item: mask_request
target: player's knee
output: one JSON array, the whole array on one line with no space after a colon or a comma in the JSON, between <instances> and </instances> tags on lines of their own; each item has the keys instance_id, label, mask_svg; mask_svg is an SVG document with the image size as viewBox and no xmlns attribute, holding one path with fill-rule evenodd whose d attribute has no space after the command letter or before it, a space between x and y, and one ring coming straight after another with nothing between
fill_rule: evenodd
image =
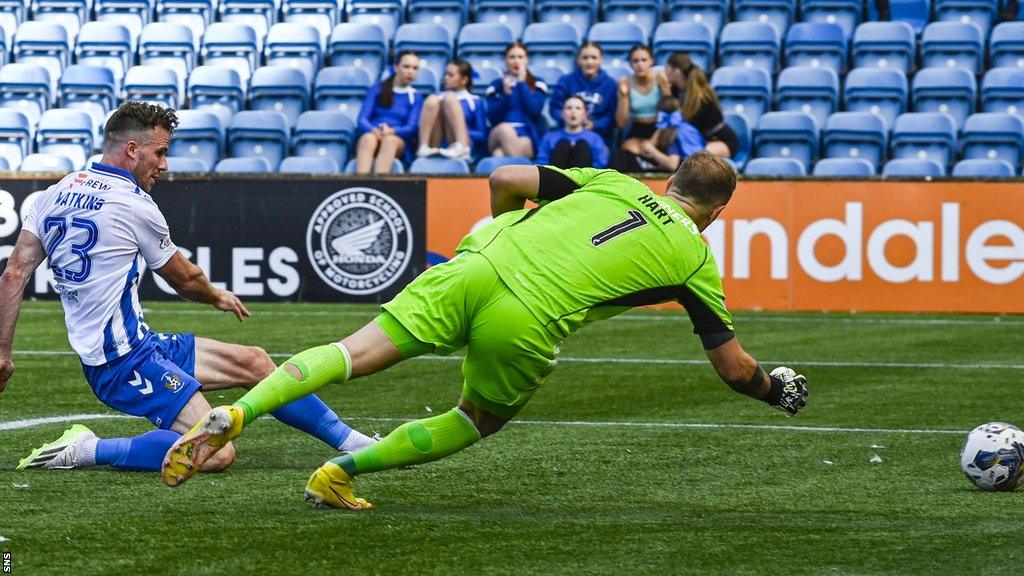
<instances>
[{"instance_id":1,"label":"player's knee","mask_svg":"<svg viewBox=\"0 0 1024 576\"><path fill-rule=\"evenodd\" d=\"M248 356L244 365L250 366L251 380L255 383L265 378L269 375L276 369L276 365L268 354L263 348L254 346L248 348L247 352Z\"/></svg>"},{"instance_id":2,"label":"player's knee","mask_svg":"<svg viewBox=\"0 0 1024 576\"><path fill-rule=\"evenodd\" d=\"M227 469L233 462L236 456L236 452L233 443L229 442L203 464L203 470L207 472L218 472Z\"/></svg>"}]
</instances>

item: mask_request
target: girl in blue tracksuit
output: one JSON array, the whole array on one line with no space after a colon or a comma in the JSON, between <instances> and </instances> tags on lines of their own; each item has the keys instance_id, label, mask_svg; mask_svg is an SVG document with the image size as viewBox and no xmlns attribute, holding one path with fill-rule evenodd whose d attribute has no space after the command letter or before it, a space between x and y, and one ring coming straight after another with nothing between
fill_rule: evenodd
<instances>
[{"instance_id":1,"label":"girl in blue tracksuit","mask_svg":"<svg viewBox=\"0 0 1024 576\"><path fill-rule=\"evenodd\" d=\"M615 126L615 116L618 98L617 82L601 69L602 53L600 46L593 42L584 42L577 54L577 68L571 73L562 76L553 90L549 107L549 113L559 127L562 125L561 113L563 104L568 96L573 95L580 96L587 105L589 124L586 128L593 130L609 141Z\"/></svg>"},{"instance_id":2,"label":"girl in blue tracksuit","mask_svg":"<svg viewBox=\"0 0 1024 576\"><path fill-rule=\"evenodd\" d=\"M404 153L408 162L415 137L424 98L411 85L418 73L420 64L419 58L412 51L402 51L397 55L394 73L386 79L368 90L358 118L358 124L361 134L357 142L356 157L356 173L390 174L395 158Z\"/></svg>"},{"instance_id":3,"label":"girl in blue tracksuit","mask_svg":"<svg viewBox=\"0 0 1024 576\"><path fill-rule=\"evenodd\" d=\"M607 168L609 160L609 151L603 139L596 132L584 128L587 118L586 105L582 98L572 95L565 100L562 112L563 128L547 132L542 141L536 160L541 165L549 164L561 168L586 167Z\"/></svg>"},{"instance_id":4,"label":"girl in blue tracksuit","mask_svg":"<svg viewBox=\"0 0 1024 576\"><path fill-rule=\"evenodd\" d=\"M425 99L419 122L419 147L416 156L425 157L441 154L446 157L467 159L486 155L487 124L483 100L471 93L473 69L469 63L460 59L454 59L447 64L444 75L444 93L429 96Z\"/></svg>"},{"instance_id":5,"label":"girl in blue tracksuit","mask_svg":"<svg viewBox=\"0 0 1024 576\"><path fill-rule=\"evenodd\" d=\"M486 144L492 156L515 156L532 158L537 147L538 135L536 125L542 118L542 111L548 95L548 87L528 71L528 55L523 43L517 41L510 44L505 51L506 74L501 78L497 79L489 86L485 95L488 118L492 127Z\"/></svg>"}]
</instances>

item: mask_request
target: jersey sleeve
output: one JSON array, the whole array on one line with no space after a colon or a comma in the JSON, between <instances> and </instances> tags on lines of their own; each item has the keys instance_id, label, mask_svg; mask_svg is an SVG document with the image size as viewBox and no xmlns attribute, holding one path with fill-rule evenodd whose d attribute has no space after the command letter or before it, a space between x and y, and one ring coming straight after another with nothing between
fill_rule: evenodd
<instances>
[{"instance_id":1,"label":"jersey sleeve","mask_svg":"<svg viewBox=\"0 0 1024 576\"><path fill-rule=\"evenodd\" d=\"M704 262L684 284L678 301L685 307L694 327L694 333L701 338L703 346L706 350L714 349L734 338L734 329L731 315L725 305L725 297L718 268L709 250L707 250Z\"/></svg>"},{"instance_id":2,"label":"jersey sleeve","mask_svg":"<svg viewBox=\"0 0 1024 576\"><path fill-rule=\"evenodd\" d=\"M571 168L565 169L547 165L538 167L540 171L540 184L536 201L540 205L562 198L583 187L602 171L594 168Z\"/></svg>"},{"instance_id":3,"label":"jersey sleeve","mask_svg":"<svg viewBox=\"0 0 1024 576\"><path fill-rule=\"evenodd\" d=\"M177 248L171 239L168 225L165 218L156 205L150 202L139 204L135 211L134 228L138 241L140 251L149 268L155 270L166 264L173 255L177 252Z\"/></svg>"}]
</instances>

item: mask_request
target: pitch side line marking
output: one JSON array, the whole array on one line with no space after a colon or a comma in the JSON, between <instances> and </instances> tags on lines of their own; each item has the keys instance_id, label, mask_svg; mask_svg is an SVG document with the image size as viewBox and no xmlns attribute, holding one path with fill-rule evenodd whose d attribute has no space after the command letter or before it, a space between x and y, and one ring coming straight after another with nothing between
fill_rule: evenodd
<instances>
[{"instance_id":1,"label":"pitch side line marking","mask_svg":"<svg viewBox=\"0 0 1024 576\"><path fill-rule=\"evenodd\" d=\"M509 424L524 425L566 427L611 427L665 429L711 429L835 433L869 433L934 435L959 435L966 434L967 430L925 429L855 428L807 426L785 426L781 425L702 423L585 421L517 420L513 420ZM106 419L142 419L138 417L118 414L101 414L75 414L0 422L0 431L22 429L47 424ZM363 417L353 417L353 421L390 422L404 422L410 420L401 418ZM267 415L260 419L271 419Z\"/></svg>"}]
</instances>

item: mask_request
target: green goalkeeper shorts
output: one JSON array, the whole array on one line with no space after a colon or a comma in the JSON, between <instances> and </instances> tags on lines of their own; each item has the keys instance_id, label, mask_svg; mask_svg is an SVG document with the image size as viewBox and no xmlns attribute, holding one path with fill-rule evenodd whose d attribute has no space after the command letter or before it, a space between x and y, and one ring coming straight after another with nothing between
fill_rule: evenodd
<instances>
[{"instance_id":1,"label":"green goalkeeper shorts","mask_svg":"<svg viewBox=\"0 0 1024 576\"><path fill-rule=\"evenodd\" d=\"M464 379L463 396L477 407L502 417L511 418L519 411L553 371L561 340L546 329L504 283L486 258L479 254L466 252L446 263L428 269L383 307L384 311L375 321L399 348L420 353L425 349L408 346L409 335L433 348L435 354L446 355L468 345L468 349L462 368Z\"/></svg>"}]
</instances>

